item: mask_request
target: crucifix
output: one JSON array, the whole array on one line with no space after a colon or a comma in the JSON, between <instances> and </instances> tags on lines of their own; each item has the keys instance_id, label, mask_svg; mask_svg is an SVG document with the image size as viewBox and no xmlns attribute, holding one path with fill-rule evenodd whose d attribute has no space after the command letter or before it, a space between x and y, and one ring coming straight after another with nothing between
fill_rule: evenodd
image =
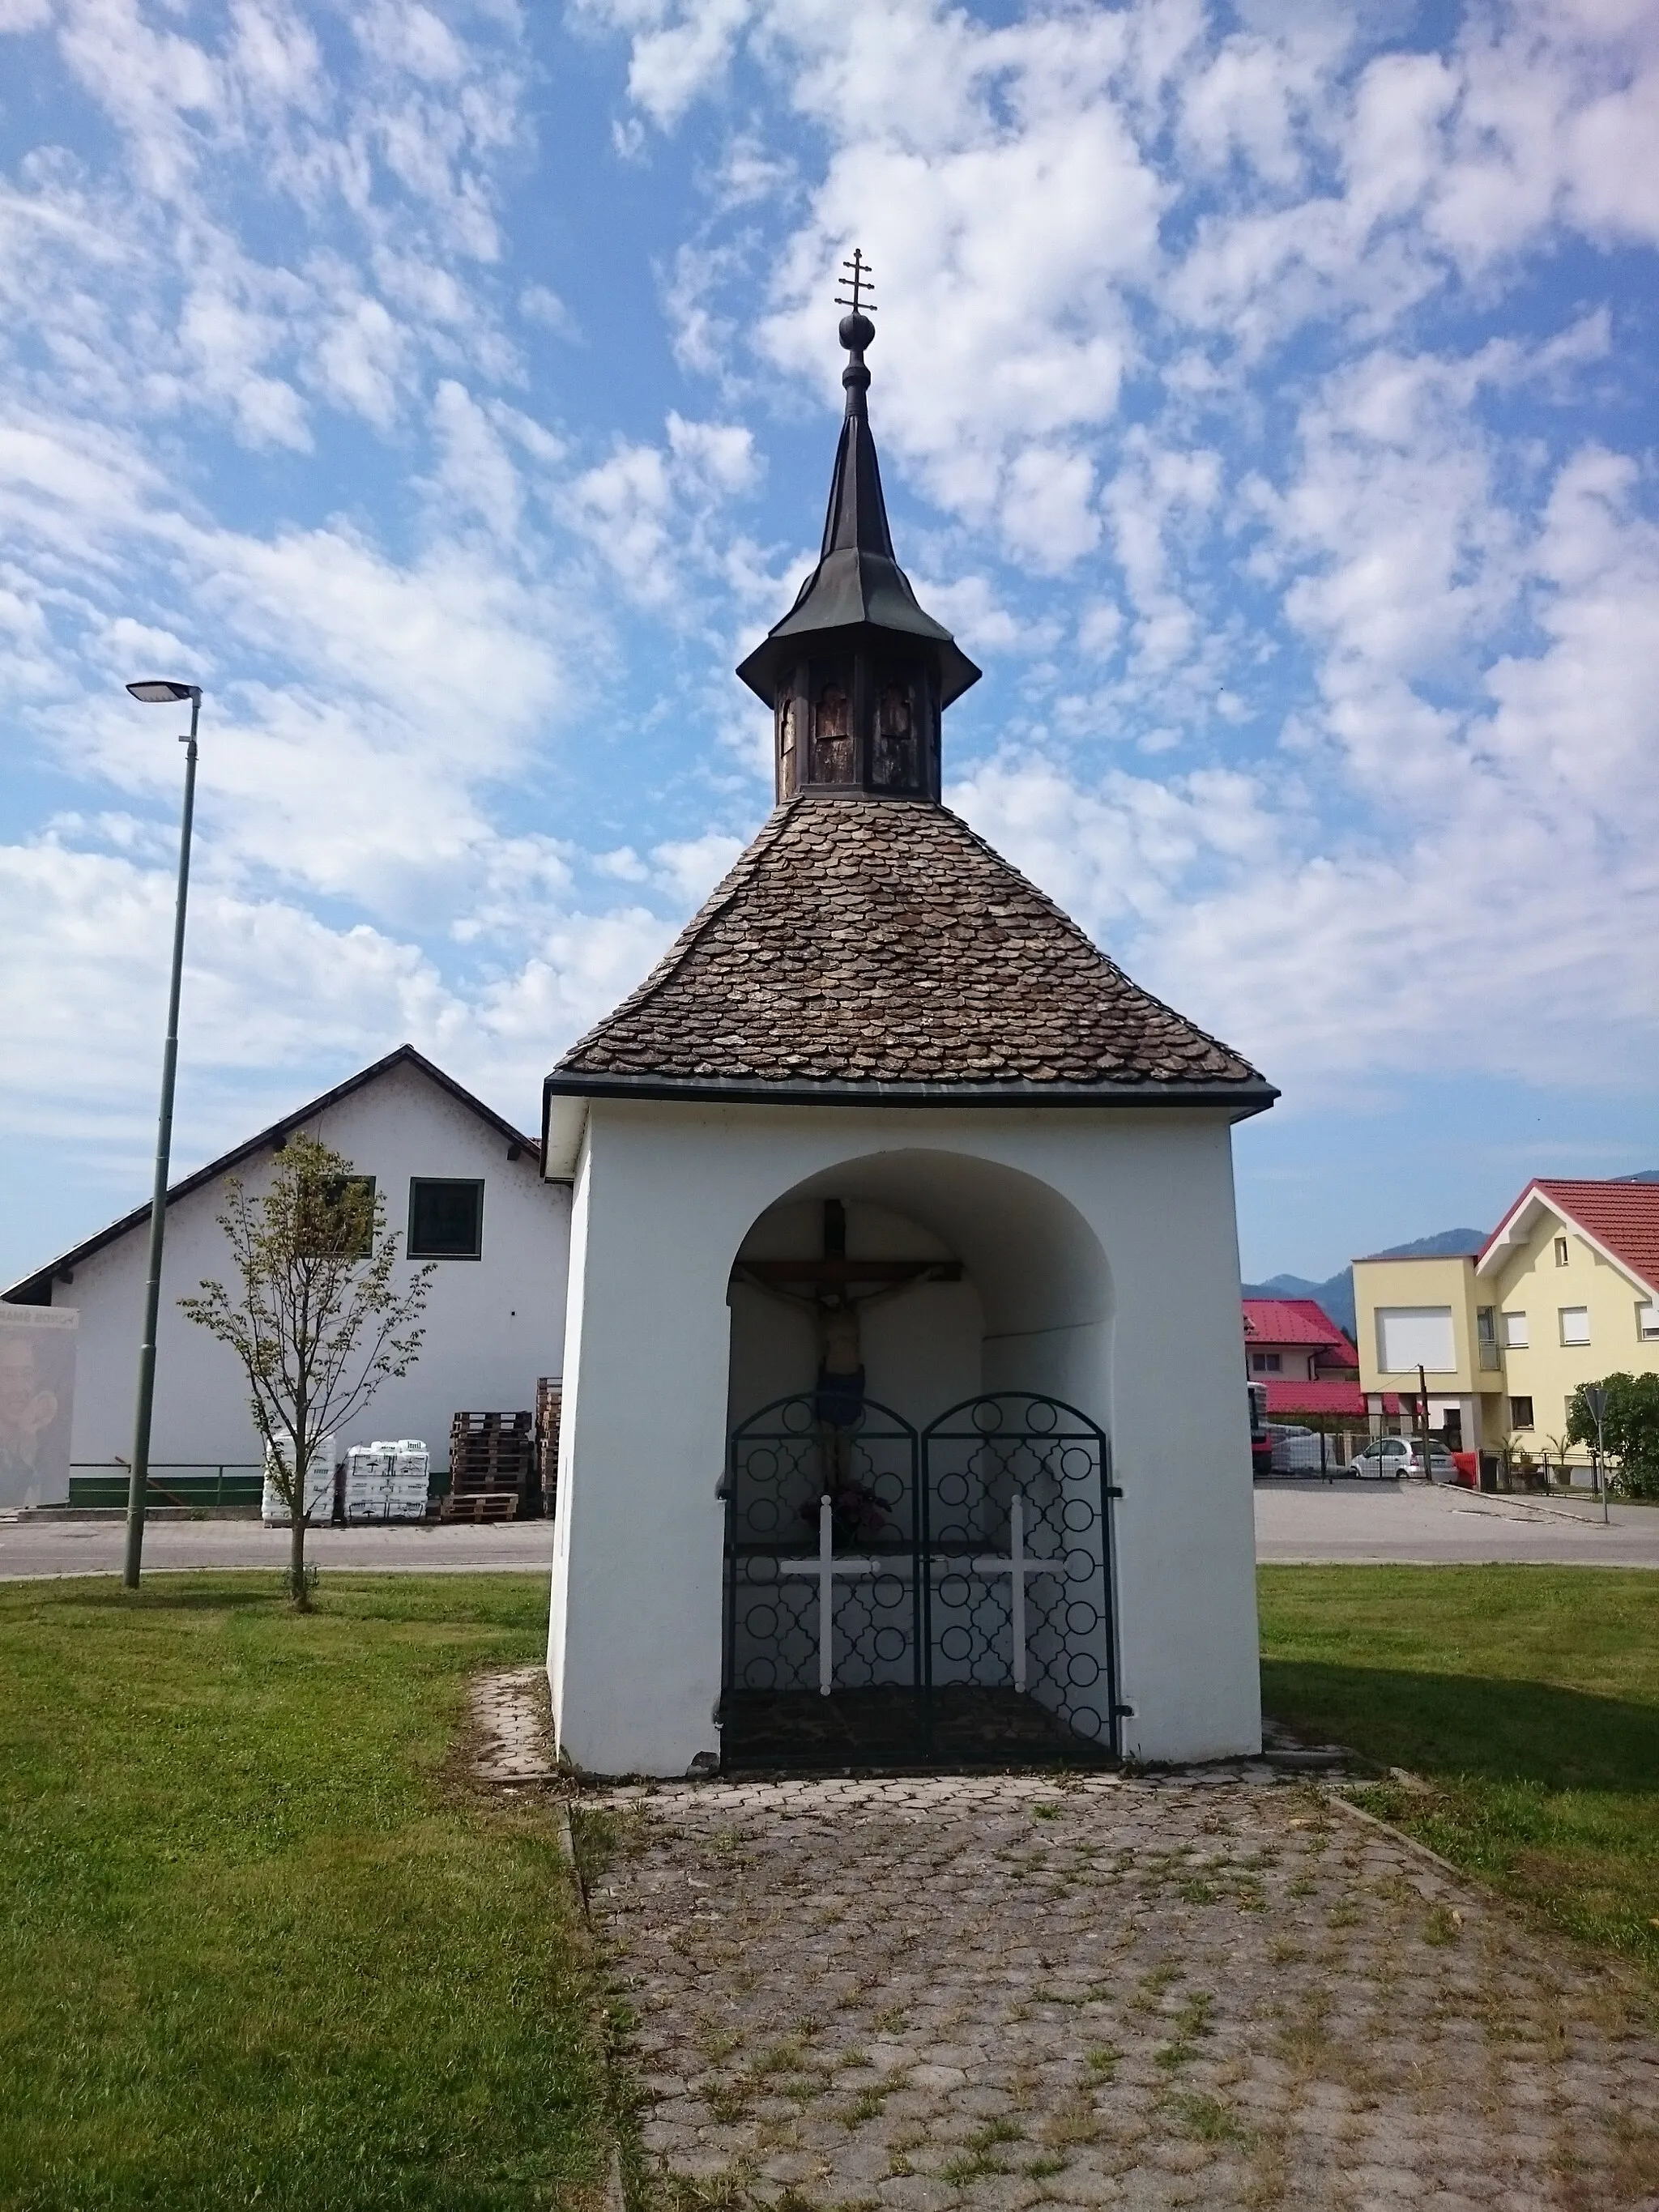
<instances>
[{"instance_id":1,"label":"crucifix","mask_svg":"<svg viewBox=\"0 0 1659 2212\"><path fill-rule=\"evenodd\" d=\"M818 1419L834 1428L855 1423L863 1404L865 1375L860 1316L866 1309L899 1296L923 1281L959 1281L963 1266L958 1261L852 1259L846 1252L847 1220L843 1201L831 1198L823 1203L823 1255L802 1260L738 1260L733 1276L812 1317L817 1338L818 1369L816 1396Z\"/></svg>"}]
</instances>

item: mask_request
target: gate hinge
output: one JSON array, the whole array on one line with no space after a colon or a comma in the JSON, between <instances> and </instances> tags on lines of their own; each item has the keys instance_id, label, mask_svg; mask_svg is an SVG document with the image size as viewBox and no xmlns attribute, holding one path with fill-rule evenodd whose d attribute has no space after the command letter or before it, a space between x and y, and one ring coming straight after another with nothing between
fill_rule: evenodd
<instances>
[{"instance_id":1,"label":"gate hinge","mask_svg":"<svg viewBox=\"0 0 1659 2212\"><path fill-rule=\"evenodd\" d=\"M1120 1498L1125 1494L1121 1486L1108 1485L1105 1490L1105 1495L1111 1498Z\"/></svg>"},{"instance_id":2,"label":"gate hinge","mask_svg":"<svg viewBox=\"0 0 1659 2212\"><path fill-rule=\"evenodd\" d=\"M1115 1717L1135 1717L1136 1708L1131 1704L1120 1702L1114 1704L1112 1710Z\"/></svg>"}]
</instances>

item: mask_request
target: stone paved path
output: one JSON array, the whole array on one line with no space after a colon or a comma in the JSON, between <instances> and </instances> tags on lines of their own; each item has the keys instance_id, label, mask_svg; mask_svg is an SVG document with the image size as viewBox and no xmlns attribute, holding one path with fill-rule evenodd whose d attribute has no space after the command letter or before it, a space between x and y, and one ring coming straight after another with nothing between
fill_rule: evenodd
<instances>
[{"instance_id":1,"label":"stone paved path","mask_svg":"<svg viewBox=\"0 0 1659 2212\"><path fill-rule=\"evenodd\" d=\"M1432 2208L1659 2208L1659 2046L1641 2033L1615 1980L1530 1936L1428 1859L1302 1784L1024 1778L682 1784L586 1794L576 1811L599 1869L590 1898L615 1990L635 2016L629 2062L644 2097L642 2137L664 2207L876 2207L926 2212L973 2207Z\"/></svg>"},{"instance_id":2,"label":"stone paved path","mask_svg":"<svg viewBox=\"0 0 1659 2212\"><path fill-rule=\"evenodd\" d=\"M551 1782L557 1770L548 1715L547 1676L543 1667L528 1667L479 1677L472 1684L471 1698L475 1730L475 1771L484 1783L507 1787Z\"/></svg>"}]
</instances>

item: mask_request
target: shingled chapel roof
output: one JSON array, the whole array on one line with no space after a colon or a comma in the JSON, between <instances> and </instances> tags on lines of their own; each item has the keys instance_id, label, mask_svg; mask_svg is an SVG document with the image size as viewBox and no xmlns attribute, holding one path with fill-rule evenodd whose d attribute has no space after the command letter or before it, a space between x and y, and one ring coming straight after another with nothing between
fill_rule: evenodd
<instances>
[{"instance_id":1,"label":"shingled chapel roof","mask_svg":"<svg viewBox=\"0 0 1659 2212\"><path fill-rule=\"evenodd\" d=\"M565 1093L751 1097L1078 1103L1225 1103L1257 1111L1277 1094L1244 1060L1132 982L1054 902L945 807L917 800L805 796L781 806L647 979L558 1062L549 1088Z\"/></svg>"}]
</instances>

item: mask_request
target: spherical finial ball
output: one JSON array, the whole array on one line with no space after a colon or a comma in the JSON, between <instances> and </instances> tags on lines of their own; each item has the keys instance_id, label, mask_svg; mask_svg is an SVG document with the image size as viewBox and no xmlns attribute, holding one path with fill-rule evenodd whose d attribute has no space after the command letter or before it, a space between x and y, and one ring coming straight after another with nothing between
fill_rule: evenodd
<instances>
[{"instance_id":1,"label":"spherical finial ball","mask_svg":"<svg viewBox=\"0 0 1659 2212\"><path fill-rule=\"evenodd\" d=\"M842 346L849 352L866 349L873 342L875 328L869 317L861 312L856 311L843 316L839 325L839 337Z\"/></svg>"}]
</instances>

